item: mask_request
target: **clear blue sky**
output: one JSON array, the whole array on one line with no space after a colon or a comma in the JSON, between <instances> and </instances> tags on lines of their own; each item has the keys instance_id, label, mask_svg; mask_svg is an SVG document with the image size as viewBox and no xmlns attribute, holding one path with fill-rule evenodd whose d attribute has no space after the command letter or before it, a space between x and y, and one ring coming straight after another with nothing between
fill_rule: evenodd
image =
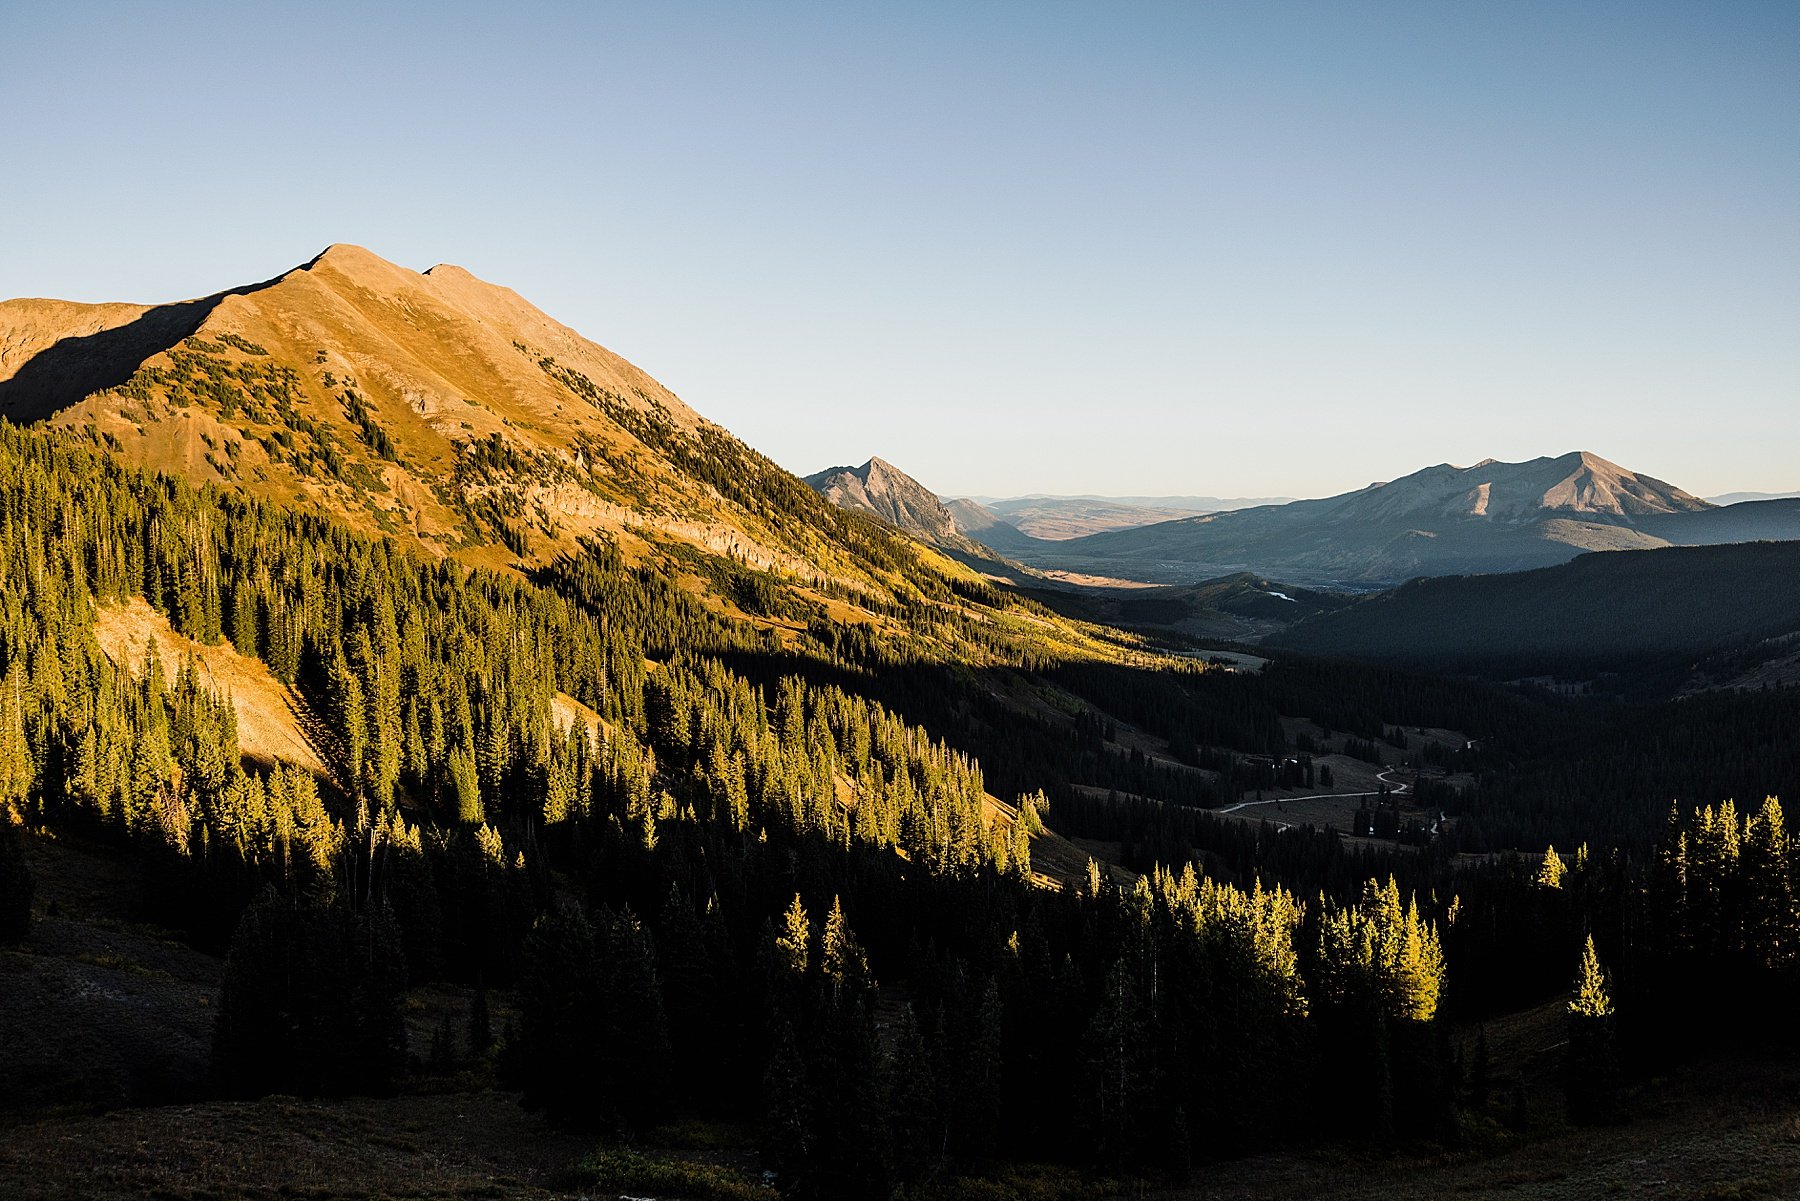
<instances>
[{"instance_id":1,"label":"clear blue sky","mask_svg":"<svg viewBox=\"0 0 1800 1201\"><path fill-rule=\"evenodd\" d=\"M881 454L942 491L1324 495L1435 463L1591 450L1698 492L1800 488L1800 3L1199 3L1177 4L498 4L417 6L10 3L0 27L0 294L159 301L271 276L342 240L418 269L448 260L505 285L661 378L690 403L798 472Z\"/></svg>"}]
</instances>

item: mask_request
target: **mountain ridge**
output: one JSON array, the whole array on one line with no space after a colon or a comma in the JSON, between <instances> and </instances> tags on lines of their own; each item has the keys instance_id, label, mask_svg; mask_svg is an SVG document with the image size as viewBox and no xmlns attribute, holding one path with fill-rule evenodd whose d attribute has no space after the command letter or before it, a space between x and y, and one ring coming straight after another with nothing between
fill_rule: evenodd
<instances>
[{"instance_id":1,"label":"mountain ridge","mask_svg":"<svg viewBox=\"0 0 1800 1201\"><path fill-rule=\"evenodd\" d=\"M1716 506L1654 477L1625 469L1591 452L1576 451L1511 464L1489 459L1465 468L1445 463L1337 496L1205 515L1076 539L1023 556L1028 563L1168 582L1192 581L1243 568L1300 582L1380 583L1418 576L1518 570L1554 565L1589 549L1648 549L1665 545L1800 536L1800 518L1776 508L1754 516Z\"/></svg>"}]
</instances>

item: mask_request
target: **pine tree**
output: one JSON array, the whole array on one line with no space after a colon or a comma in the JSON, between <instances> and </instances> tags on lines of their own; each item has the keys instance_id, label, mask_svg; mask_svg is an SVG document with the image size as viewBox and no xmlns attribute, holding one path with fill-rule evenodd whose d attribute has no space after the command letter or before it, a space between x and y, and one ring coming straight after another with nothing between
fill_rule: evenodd
<instances>
[{"instance_id":1,"label":"pine tree","mask_svg":"<svg viewBox=\"0 0 1800 1201\"><path fill-rule=\"evenodd\" d=\"M1536 881L1539 886L1546 889L1561 889L1568 868L1552 846L1547 849L1539 867Z\"/></svg>"},{"instance_id":2,"label":"pine tree","mask_svg":"<svg viewBox=\"0 0 1800 1201\"><path fill-rule=\"evenodd\" d=\"M560 898L536 924L526 941L518 986L520 1023L517 1063L526 1105L547 1110L555 1118L571 1121L591 1121L595 1115L597 1090L603 1086L605 1028L598 1019L602 1002L595 931L576 903Z\"/></svg>"},{"instance_id":3,"label":"pine tree","mask_svg":"<svg viewBox=\"0 0 1800 1201\"><path fill-rule=\"evenodd\" d=\"M1776 976L1789 970L1799 953L1794 875L1791 868L1791 851L1780 802L1773 796L1766 798L1760 811L1748 821L1742 843L1741 866L1743 881L1741 894L1743 942L1752 971Z\"/></svg>"},{"instance_id":4,"label":"pine tree","mask_svg":"<svg viewBox=\"0 0 1800 1201\"><path fill-rule=\"evenodd\" d=\"M1099 1004L1088 1026L1086 1042L1086 1104L1092 1151L1100 1164L1115 1167L1123 1165L1135 1147L1134 1137L1141 1104L1141 1057L1144 1047L1144 1020L1138 988L1126 963L1120 959L1107 973Z\"/></svg>"},{"instance_id":5,"label":"pine tree","mask_svg":"<svg viewBox=\"0 0 1800 1201\"><path fill-rule=\"evenodd\" d=\"M213 1067L216 1080L231 1095L253 1097L277 1090L306 1096L391 1092L405 1069L404 966L397 932L382 913L356 914L343 904L296 903L269 890L244 912L227 958L214 1041Z\"/></svg>"},{"instance_id":6,"label":"pine tree","mask_svg":"<svg viewBox=\"0 0 1800 1201\"><path fill-rule=\"evenodd\" d=\"M0 678L0 826L17 825L24 821L26 802L30 794L35 774L33 760L25 729L24 664L17 662Z\"/></svg>"},{"instance_id":7,"label":"pine tree","mask_svg":"<svg viewBox=\"0 0 1800 1201\"><path fill-rule=\"evenodd\" d=\"M840 899L834 896L832 907L820 936L819 963L821 973L835 998L847 990L860 991L866 986L868 975L866 957L856 941L842 910Z\"/></svg>"},{"instance_id":8,"label":"pine tree","mask_svg":"<svg viewBox=\"0 0 1800 1201\"><path fill-rule=\"evenodd\" d=\"M996 981L989 979L970 1000L969 1010L961 1024L965 1027L957 1043L955 1083L951 1121L955 1150L963 1157L979 1163L992 1157L998 1150L1003 1062L1003 1009Z\"/></svg>"},{"instance_id":9,"label":"pine tree","mask_svg":"<svg viewBox=\"0 0 1800 1201\"><path fill-rule=\"evenodd\" d=\"M465 826L485 823L486 818L481 789L473 756L461 747L450 751L448 768L457 820Z\"/></svg>"},{"instance_id":10,"label":"pine tree","mask_svg":"<svg viewBox=\"0 0 1800 1201\"><path fill-rule=\"evenodd\" d=\"M1613 1031L1614 1006L1591 934L1585 942L1569 1006L1569 1047L1565 1067L1565 1088L1570 1120L1582 1124L1608 1122L1616 1117L1619 1083Z\"/></svg>"},{"instance_id":11,"label":"pine tree","mask_svg":"<svg viewBox=\"0 0 1800 1201\"><path fill-rule=\"evenodd\" d=\"M888 1066L888 1107L892 1129L892 1147L896 1174L902 1182L915 1182L928 1176L942 1162L944 1139L937 1084L932 1071L931 1056L921 1033L911 1004L903 1008Z\"/></svg>"},{"instance_id":12,"label":"pine tree","mask_svg":"<svg viewBox=\"0 0 1800 1201\"><path fill-rule=\"evenodd\" d=\"M806 1069L792 1025L786 1018L776 1015L769 1056L763 1075L763 1096L762 1163L775 1174L785 1193L793 1190L812 1158L814 1147L811 1131L811 1104Z\"/></svg>"},{"instance_id":13,"label":"pine tree","mask_svg":"<svg viewBox=\"0 0 1800 1201\"><path fill-rule=\"evenodd\" d=\"M1468 1089L1470 1106L1477 1114L1485 1112L1492 1095L1492 1067L1489 1046L1484 1025L1478 1031L1472 1059L1470 1064Z\"/></svg>"},{"instance_id":14,"label":"pine tree","mask_svg":"<svg viewBox=\"0 0 1800 1201\"><path fill-rule=\"evenodd\" d=\"M775 961L778 967L794 978L805 975L810 961L811 925L800 896L797 892L792 903L785 913L774 939Z\"/></svg>"},{"instance_id":15,"label":"pine tree","mask_svg":"<svg viewBox=\"0 0 1800 1201\"><path fill-rule=\"evenodd\" d=\"M649 933L632 913L604 914L598 957L599 1003L597 1012L589 1016L601 1026L598 1076L587 1083L607 1116L641 1128L666 1115L671 1096L669 1072L671 1058L668 1024L656 975L654 944Z\"/></svg>"}]
</instances>

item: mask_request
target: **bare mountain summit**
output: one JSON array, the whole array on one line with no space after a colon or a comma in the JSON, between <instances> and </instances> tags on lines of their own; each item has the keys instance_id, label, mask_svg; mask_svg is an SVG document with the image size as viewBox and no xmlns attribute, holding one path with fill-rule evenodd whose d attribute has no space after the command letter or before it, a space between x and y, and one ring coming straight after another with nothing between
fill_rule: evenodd
<instances>
[{"instance_id":1,"label":"bare mountain summit","mask_svg":"<svg viewBox=\"0 0 1800 1201\"><path fill-rule=\"evenodd\" d=\"M807 483L837 507L871 515L902 531L938 547L983 572L1011 576L1017 572L1016 564L1006 563L997 556L1036 542L975 502L960 499L946 502L918 481L880 457L873 457L860 467L833 467L804 478Z\"/></svg>"},{"instance_id":2,"label":"bare mountain summit","mask_svg":"<svg viewBox=\"0 0 1800 1201\"><path fill-rule=\"evenodd\" d=\"M904 531L933 542L956 538L959 533L955 519L936 494L905 473L879 457L872 457L860 467L833 467L806 477L804 481L838 507L869 513Z\"/></svg>"}]
</instances>

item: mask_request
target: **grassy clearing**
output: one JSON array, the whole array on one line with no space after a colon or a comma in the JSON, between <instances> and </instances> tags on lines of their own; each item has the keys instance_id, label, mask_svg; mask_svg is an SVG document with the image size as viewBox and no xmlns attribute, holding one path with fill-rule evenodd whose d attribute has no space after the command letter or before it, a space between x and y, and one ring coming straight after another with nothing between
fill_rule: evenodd
<instances>
[{"instance_id":1,"label":"grassy clearing","mask_svg":"<svg viewBox=\"0 0 1800 1201\"><path fill-rule=\"evenodd\" d=\"M602 1193L677 1197L692 1201L779 1201L778 1191L738 1170L720 1165L625 1148L611 1148L591 1154L568 1173L567 1183L595 1189Z\"/></svg>"}]
</instances>

